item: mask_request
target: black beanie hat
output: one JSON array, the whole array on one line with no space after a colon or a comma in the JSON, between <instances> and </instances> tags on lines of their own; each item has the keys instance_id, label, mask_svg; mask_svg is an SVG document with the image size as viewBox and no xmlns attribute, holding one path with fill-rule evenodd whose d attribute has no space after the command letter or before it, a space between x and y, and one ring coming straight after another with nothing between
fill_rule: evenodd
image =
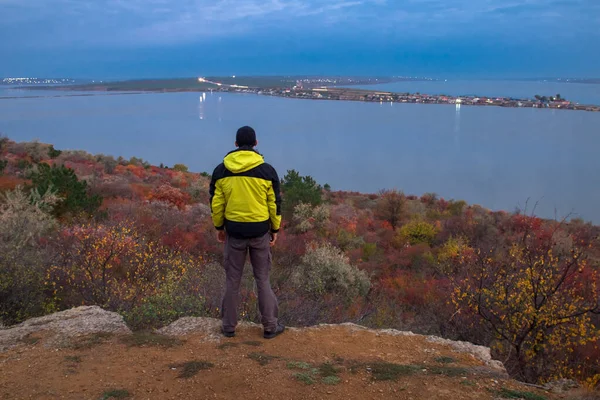
<instances>
[{"instance_id":1,"label":"black beanie hat","mask_svg":"<svg viewBox=\"0 0 600 400\"><path fill-rule=\"evenodd\" d=\"M236 136L236 140L238 147L246 147L244 146L254 147L256 143L256 135L254 129L248 126L245 126L238 129Z\"/></svg>"}]
</instances>

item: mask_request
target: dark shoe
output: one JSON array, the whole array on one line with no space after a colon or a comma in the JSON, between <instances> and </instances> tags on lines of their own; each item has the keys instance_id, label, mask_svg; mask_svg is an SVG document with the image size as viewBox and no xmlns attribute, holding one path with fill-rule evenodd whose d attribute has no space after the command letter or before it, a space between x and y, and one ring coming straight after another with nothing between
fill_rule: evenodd
<instances>
[{"instance_id":1,"label":"dark shoe","mask_svg":"<svg viewBox=\"0 0 600 400\"><path fill-rule=\"evenodd\" d=\"M228 338L232 338L235 337L235 331L233 331L229 332L222 329L221 328L221 332L224 336Z\"/></svg>"},{"instance_id":2,"label":"dark shoe","mask_svg":"<svg viewBox=\"0 0 600 400\"><path fill-rule=\"evenodd\" d=\"M276 331L264 331L264 333L263 337L266 339L270 339L274 338L279 335L285 331L285 327L283 324L279 323L278 324L275 330Z\"/></svg>"}]
</instances>

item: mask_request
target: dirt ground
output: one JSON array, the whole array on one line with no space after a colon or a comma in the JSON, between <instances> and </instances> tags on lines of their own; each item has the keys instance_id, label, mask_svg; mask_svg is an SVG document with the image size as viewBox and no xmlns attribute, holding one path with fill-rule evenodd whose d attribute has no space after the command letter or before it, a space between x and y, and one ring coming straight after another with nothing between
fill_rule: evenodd
<instances>
[{"instance_id":1,"label":"dirt ground","mask_svg":"<svg viewBox=\"0 0 600 400\"><path fill-rule=\"evenodd\" d=\"M81 338L62 348L47 348L42 334L31 335L21 346L0 354L0 399L100 399L119 398L142 399L341 399L498 399L503 390L526 391L552 400L559 397L500 378L469 354L458 353L446 346L430 343L420 336L379 336L369 331L350 331L343 327L288 331L273 340L263 340L260 329L247 327L238 330L236 338L208 342L203 335L189 335L176 344L164 337L136 335L132 337L96 336ZM398 373L389 375L390 363L403 366ZM185 368L182 364L197 361Z\"/></svg>"}]
</instances>

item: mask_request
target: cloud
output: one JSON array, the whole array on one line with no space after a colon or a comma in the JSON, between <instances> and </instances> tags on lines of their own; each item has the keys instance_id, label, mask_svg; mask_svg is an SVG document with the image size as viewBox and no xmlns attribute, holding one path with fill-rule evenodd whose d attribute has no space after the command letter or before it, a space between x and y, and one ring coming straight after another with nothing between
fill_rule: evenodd
<instances>
[{"instance_id":1,"label":"cloud","mask_svg":"<svg viewBox=\"0 0 600 400\"><path fill-rule=\"evenodd\" d=\"M251 35L265 35L319 33L326 38L329 32L340 37L350 32L365 34L369 37L399 37L408 38L461 36L482 34L503 37L520 37L550 32L553 37L583 35L598 37L597 24L600 17L600 0L327 0L54 0L0 0L0 35L10 37L10 43L21 46L60 46L85 45L126 46L189 43L229 37L241 37Z\"/></svg>"}]
</instances>

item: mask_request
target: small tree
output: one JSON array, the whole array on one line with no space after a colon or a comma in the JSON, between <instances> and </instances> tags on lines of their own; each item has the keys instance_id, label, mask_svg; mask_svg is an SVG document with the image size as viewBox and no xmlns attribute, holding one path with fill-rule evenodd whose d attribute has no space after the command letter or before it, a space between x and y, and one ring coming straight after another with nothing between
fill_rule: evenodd
<instances>
[{"instance_id":1,"label":"small tree","mask_svg":"<svg viewBox=\"0 0 600 400\"><path fill-rule=\"evenodd\" d=\"M52 159L54 159L61 155L62 151L58 150L55 149L53 145L50 145L48 149L48 156Z\"/></svg>"},{"instance_id":2,"label":"small tree","mask_svg":"<svg viewBox=\"0 0 600 400\"><path fill-rule=\"evenodd\" d=\"M415 245L423 243L431 246L438 232L435 226L425 221L414 220L401 227L399 231L401 238L408 241L411 245Z\"/></svg>"},{"instance_id":3,"label":"small tree","mask_svg":"<svg viewBox=\"0 0 600 400\"><path fill-rule=\"evenodd\" d=\"M96 212L103 201L100 196L88 194L88 187L86 181L79 181L73 169L67 168L63 166L51 166L43 163L37 165L38 170L31 175L32 184L32 188L39 193L45 193L50 191L62 199L54 206L53 214L57 216L62 216L68 213L78 213L82 212L92 214Z\"/></svg>"},{"instance_id":4,"label":"small tree","mask_svg":"<svg viewBox=\"0 0 600 400\"><path fill-rule=\"evenodd\" d=\"M281 182L281 188L283 192L283 210L285 214L289 216L293 213L294 209L298 204L303 203L310 204L314 206L320 204L322 200L321 197L322 187L310 176L301 176L296 170L288 170Z\"/></svg>"},{"instance_id":5,"label":"small tree","mask_svg":"<svg viewBox=\"0 0 600 400\"><path fill-rule=\"evenodd\" d=\"M188 172L188 167L184 164L176 164L173 166L173 170L181 172Z\"/></svg>"},{"instance_id":6,"label":"small tree","mask_svg":"<svg viewBox=\"0 0 600 400\"><path fill-rule=\"evenodd\" d=\"M377 203L375 214L376 218L386 221L390 224L394 231L399 224L403 215L406 199L403 193L396 190L384 190L380 192L380 197Z\"/></svg>"}]
</instances>

